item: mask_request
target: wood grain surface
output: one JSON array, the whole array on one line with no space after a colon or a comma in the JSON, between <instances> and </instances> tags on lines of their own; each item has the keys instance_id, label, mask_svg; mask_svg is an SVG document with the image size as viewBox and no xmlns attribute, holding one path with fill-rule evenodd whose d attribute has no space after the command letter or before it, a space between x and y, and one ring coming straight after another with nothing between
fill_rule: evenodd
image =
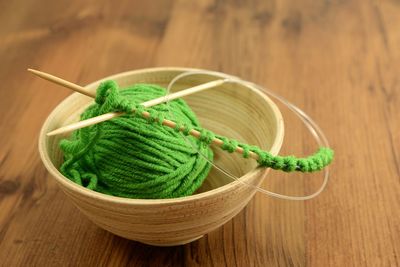
<instances>
[{"instance_id":1,"label":"wood grain surface","mask_svg":"<svg viewBox=\"0 0 400 267\"><path fill-rule=\"evenodd\" d=\"M400 261L400 78L400 2L393 1L261 1L93 1L4 1L0 1L0 102L0 265L7 266L400 266ZM114 73L153 66L179 66L205 68L233 74L269 87L298 105L315 118L327 135L337 155L331 170L332 176L326 191L316 199L304 202L293 202L275 199L258 194L240 214L224 226L195 242L179 247L161 248L144 245L115 236L95 226L68 201L41 163L37 148L37 139L40 127L51 110L71 92L34 77L25 71L29 67L49 72L82 85ZM313 192L321 182L321 175L286 175L272 171L263 186L268 189L289 194L303 194ZM281 105L286 124L286 134L283 153L308 154L316 150L316 145L300 122Z\"/></svg>"}]
</instances>

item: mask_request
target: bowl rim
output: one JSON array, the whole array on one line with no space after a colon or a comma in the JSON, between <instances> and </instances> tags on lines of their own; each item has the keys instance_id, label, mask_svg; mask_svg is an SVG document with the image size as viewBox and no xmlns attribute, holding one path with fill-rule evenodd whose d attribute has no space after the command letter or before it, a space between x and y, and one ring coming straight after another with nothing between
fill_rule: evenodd
<instances>
[{"instance_id":1,"label":"bowl rim","mask_svg":"<svg viewBox=\"0 0 400 267\"><path fill-rule=\"evenodd\" d=\"M125 205L133 204L138 205L156 205L176 203L189 202L209 197L231 189L243 183L236 180L214 189L189 196L165 199L134 199L108 195L88 189L75 183L59 172L52 162L46 150L46 138L48 138L45 132L51 120L55 117L63 103L79 93L73 93L61 101L52 111L46 119L41 128L39 136L38 145L39 153L42 161L48 171L56 180L59 183L70 190L93 199ZM282 115L279 109L276 105L267 95L262 93L258 90L249 86L248 88L260 95L268 104L272 110L275 117L276 125L276 134L269 152L274 155L278 154L282 146L284 134L284 124ZM155 67L153 68L146 68L126 71L105 77L90 83L84 86L85 88L94 86L105 80L118 78L141 74L155 72L168 72L173 71L177 72L194 71L200 71L206 69L179 67ZM269 168L256 167L238 179L244 179L248 176L256 174L258 172L265 172L265 176L269 170ZM227 74L217 71L210 71L216 74ZM237 78L231 74L230 76ZM60 188L64 191L64 188Z\"/></svg>"}]
</instances>

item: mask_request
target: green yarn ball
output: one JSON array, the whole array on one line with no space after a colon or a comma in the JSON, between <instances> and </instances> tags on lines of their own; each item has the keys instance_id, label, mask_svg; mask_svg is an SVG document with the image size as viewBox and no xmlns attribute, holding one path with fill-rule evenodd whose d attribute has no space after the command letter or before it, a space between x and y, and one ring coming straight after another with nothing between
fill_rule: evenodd
<instances>
[{"instance_id":1,"label":"green yarn ball","mask_svg":"<svg viewBox=\"0 0 400 267\"><path fill-rule=\"evenodd\" d=\"M131 113L132 108L145 101L157 98L166 94L166 90L160 86L145 84L139 84L120 90L114 81L106 81L100 85L97 91L96 103L87 108L81 115L81 121L93 117L112 111L123 111L128 113L114 119L75 131L69 139L63 139L60 143L60 147L64 154L64 161L60 168L61 172L72 181L89 189L109 195L131 198L150 199L173 198L191 195L200 187L210 171L211 165L198 151L207 156L208 160L212 161L213 155L211 148L192 136L186 136L192 144L188 143L179 132ZM178 99L169 102L169 110L166 104L162 104L146 109L168 117L170 108L176 120L190 127L196 128L201 127L196 116L184 100Z\"/></svg>"}]
</instances>

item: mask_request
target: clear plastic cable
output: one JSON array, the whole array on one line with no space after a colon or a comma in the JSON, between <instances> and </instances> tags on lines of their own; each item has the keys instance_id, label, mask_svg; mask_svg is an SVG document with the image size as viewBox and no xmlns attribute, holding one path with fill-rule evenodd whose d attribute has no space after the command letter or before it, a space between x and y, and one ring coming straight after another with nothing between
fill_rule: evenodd
<instances>
[{"instance_id":1,"label":"clear plastic cable","mask_svg":"<svg viewBox=\"0 0 400 267\"><path fill-rule=\"evenodd\" d=\"M320 147L330 147L326 137L318 125L302 110L281 96L270 90L265 87L252 83L230 75L212 71L206 71L200 70L198 71L190 71L181 73L171 80L167 87L167 95L165 96L167 105L168 105L170 91L176 82L185 77L196 75L208 75L215 78L215 77L224 79L228 82L233 83L237 83L249 88L255 88L261 92L279 101L293 112L305 125ZM325 188L329 179L329 168L328 166L324 168L324 176L323 183L317 191L309 195L303 196L293 196L276 193L248 183L237 177L226 170L220 167L210 160L193 146L192 142L190 142L186 136L182 134L186 141L194 147L198 152L202 156L208 161L217 169L232 179L252 188L263 194L282 199L300 201L312 199L320 194ZM169 112L174 120L174 115L169 108ZM213 90L218 90L218 88L214 88Z\"/></svg>"}]
</instances>

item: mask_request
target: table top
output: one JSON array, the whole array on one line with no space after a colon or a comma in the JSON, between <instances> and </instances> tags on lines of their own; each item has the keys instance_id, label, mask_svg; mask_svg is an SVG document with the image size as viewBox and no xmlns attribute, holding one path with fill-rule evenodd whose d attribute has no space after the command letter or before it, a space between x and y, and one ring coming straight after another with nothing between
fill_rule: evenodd
<instances>
[{"instance_id":1,"label":"table top","mask_svg":"<svg viewBox=\"0 0 400 267\"><path fill-rule=\"evenodd\" d=\"M399 77L400 57L399 4L394 1L233 1L109 1L18 1L0 1L0 77L3 83L0 93L0 165L0 261L6 266L57 266L69 264L73 266L290 266L400 266L400 151L400 82ZM88 220L67 198L44 167L39 157L37 143L40 127L51 110L71 92L66 89L34 77L25 70L30 67L45 71L82 85L106 76L128 70L160 66L178 66L211 69L235 75L266 86L293 102L314 118L325 132L337 155L331 169L331 179L325 191L315 199L303 202L285 201L258 194L240 214L220 228L201 239L186 245L166 248L153 247L118 237L101 229ZM317 189L322 180L322 174L305 175L271 172L263 184L265 188L287 194L307 194ZM318 148L304 126L285 107L280 106L284 116L286 133L282 154L308 155Z\"/></svg>"}]
</instances>

